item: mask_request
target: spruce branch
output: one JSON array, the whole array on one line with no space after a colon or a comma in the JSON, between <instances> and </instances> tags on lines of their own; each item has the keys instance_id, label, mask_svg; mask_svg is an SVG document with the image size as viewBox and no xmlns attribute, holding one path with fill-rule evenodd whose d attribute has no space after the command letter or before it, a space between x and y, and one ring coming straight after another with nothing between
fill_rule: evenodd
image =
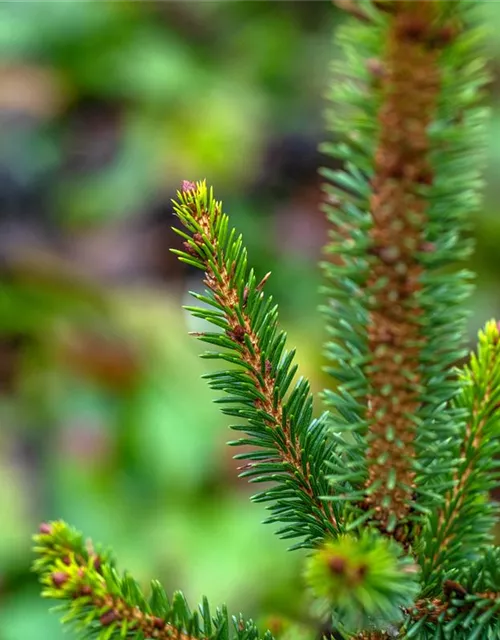
<instances>
[{"instance_id":1,"label":"spruce branch","mask_svg":"<svg viewBox=\"0 0 500 640\"><path fill-rule=\"evenodd\" d=\"M423 341L420 320L422 313L419 297L423 269L417 255L424 241L427 201L418 191L418 186L433 181L433 172L428 159L429 145L428 128L434 117L440 83L437 49L426 44L434 29L435 3L399 2L388 29L388 45L382 58L386 71L382 84L382 103L378 115L379 129L370 202L372 218L370 250L372 257L367 287L372 297L368 322L368 350L372 357L366 371L368 379L367 418L369 425L367 460L366 505L375 509L375 517L390 531L408 515L415 485L415 472L413 468L415 428L414 416L418 414L421 405L422 383L420 360Z\"/></svg>"},{"instance_id":2,"label":"spruce branch","mask_svg":"<svg viewBox=\"0 0 500 640\"><path fill-rule=\"evenodd\" d=\"M332 483L346 482L346 512L359 523L365 519L402 541L415 539L423 514L440 502L450 486L443 479L454 463L449 451L438 445L455 434L459 422L457 410L445 408L457 390L449 366L461 356L465 313L461 306L470 289L467 272L447 273L448 267L468 256L472 245L465 235L470 210L478 207L484 151L485 111L479 104L486 76L478 50L478 31L473 27L475 6L463 0L452 3L401 1L371 3L372 25L349 24L340 36L350 70L331 92L335 107L330 113L331 126L338 142L324 146L326 152L344 161L345 169L339 172L322 171L327 179L325 211L333 226L326 265L331 301L326 311L332 340L327 346L327 354L333 363L329 370L339 386L325 392L325 399L336 415L333 426L338 445Z\"/></svg>"},{"instance_id":3,"label":"spruce branch","mask_svg":"<svg viewBox=\"0 0 500 640\"><path fill-rule=\"evenodd\" d=\"M446 581L445 586L447 593L445 598L438 598L418 600L412 610L407 611L410 621L404 627L403 638L418 638L424 640L439 637L449 640L477 640L491 638L497 638L500 631L500 593L492 591L469 593L461 584L450 581Z\"/></svg>"},{"instance_id":4,"label":"spruce branch","mask_svg":"<svg viewBox=\"0 0 500 640\"><path fill-rule=\"evenodd\" d=\"M417 638L421 640L440 638L455 640L475 640L485 638L496 638L500 632L500 548L490 547L484 550L483 555L478 561L451 572L452 579L448 578L442 583L439 595L419 598L411 608L404 609L407 619L400 631L400 636L406 638Z\"/></svg>"},{"instance_id":5,"label":"spruce branch","mask_svg":"<svg viewBox=\"0 0 500 640\"><path fill-rule=\"evenodd\" d=\"M305 576L320 611L327 613L336 630L349 640L491 640L500 638L500 548L492 546L492 530L499 513L489 494L499 484L500 430L500 326L492 321L479 336L478 351L458 374L452 367L461 356L466 315L462 303L471 291L470 273L455 268L471 252L470 216L480 203L487 112L481 105L482 91L488 79L481 54L482 28L477 26L477 1L467 0L440 3L427 0L335 0L355 18L338 34L347 62L337 66L330 123L337 140L323 149L344 163L341 171L324 170L326 200L324 209L332 225L325 266L329 341L326 346L334 387L323 392L330 412L313 419L313 400L307 380L297 376L294 352L286 350L286 334L279 329L277 307L264 291L270 273L259 279L249 266L246 249L205 182L184 182L173 207L183 229L175 229L185 242L178 259L204 272L205 293L191 293L201 306L186 306L187 311L216 328L195 333L199 340L216 348L201 356L224 363L221 370L204 376L214 390L226 394L216 400L244 436L230 445L246 445L252 449L235 457L244 461L240 475L266 487L252 499L266 504L281 537L295 539L293 548L309 547ZM148 599L130 576L118 574L111 557L60 521L42 525L36 537L36 568L46 596L60 601L65 618L88 636L106 640L153 638L179 640L259 640L254 623L234 618L232 628L225 608L212 617L206 602L193 614L179 592L170 601L156 581Z\"/></svg>"},{"instance_id":6,"label":"spruce branch","mask_svg":"<svg viewBox=\"0 0 500 640\"><path fill-rule=\"evenodd\" d=\"M188 232L176 230L185 240L185 251L175 251L183 261L204 271L207 295L191 294L208 307L186 307L192 314L209 322L219 328L221 332L196 334L200 340L216 346L223 351L205 353L203 357L224 360L237 367L205 376L214 390L227 392L229 396L217 400L224 404L223 413L245 420L245 424L233 427L246 433L247 437L231 444L252 445L257 450L236 456L249 461L242 468L241 477L250 477L252 482L274 481L275 486L256 495L253 500L271 502L269 522L280 522L285 525L278 533L284 537L299 537L303 539L296 546L311 545L326 536L338 533L338 518L334 507L320 498L329 493L324 477L324 466L332 446L327 442L326 419L312 420L312 399L308 382L302 378L292 385L298 367L293 364L294 352L285 352L286 335L277 326L277 308L263 290L267 276L258 283L253 270L248 270L246 250L235 230L229 230L228 219L204 182L185 182L174 203L175 213Z\"/></svg>"},{"instance_id":7,"label":"spruce branch","mask_svg":"<svg viewBox=\"0 0 500 640\"><path fill-rule=\"evenodd\" d=\"M469 563L471 558L477 557L485 543L491 540L498 509L489 498L489 492L498 485L499 479L497 458L500 451L500 333L497 322L490 321L479 335L478 353L471 355L470 362L460 374L462 389L454 404L465 416L462 438L456 457L458 462L452 476L451 486L441 507L430 516L423 534L422 564L428 589L450 568L456 569Z\"/></svg>"},{"instance_id":8,"label":"spruce branch","mask_svg":"<svg viewBox=\"0 0 500 640\"><path fill-rule=\"evenodd\" d=\"M225 607L217 611L213 618L208 604L205 599L197 612L191 612L182 594L176 591L171 603L158 581L151 582L151 597L146 598L136 581L128 575L119 576L115 568L114 563L107 553L96 553L90 543L85 543L82 535L61 521L42 524L39 531L34 537L36 557L34 569L38 574L43 587L42 596L62 602L58 609L65 612L62 622L73 625L85 637L94 637L100 640L117 640L121 638L169 640L258 640L258 632L252 621L245 622L241 617L233 617L231 626ZM264 640L273 640L268 631L264 636Z\"/></svg>"}]
</instances>

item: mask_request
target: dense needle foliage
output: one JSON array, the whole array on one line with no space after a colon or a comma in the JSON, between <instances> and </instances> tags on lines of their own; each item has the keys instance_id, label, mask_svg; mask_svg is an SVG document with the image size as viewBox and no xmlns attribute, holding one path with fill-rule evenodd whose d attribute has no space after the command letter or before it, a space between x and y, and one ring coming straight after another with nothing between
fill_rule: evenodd
<instances>
[{"instance_id":1,"label":"dense needle foliage","mask_svg":"<svg viewBox=\"0 0 500 640\"><path fill-rule=\"evenodd\" d=\"M323 150L343 162L342 171L325 171L325 211L332 226L324 266L327 281L324 310L329 336L326 349L333 386L322 394L328 411L315 418L308 380L298 376L293 351L286 348L286 334L278 327L277 307L265 290L269 274L258 276L250 266L243 242L205 182L184 182L173 205L184 244L178 259L204 272L205 294L193 293L199 305L186 308L208 325L196 338L214 348L202 355L221 362L219 371L205 375L225 414L231 416L241 437L231 445L246 445L240 475L263 487L252 499L266 503L279 535L308 550L305 576L318 609L343 637L377 640L392 638L452 638L474 640L500 637L500 576L492 532L498 512L488 493L498 485L497 467L500 390L500 329L492 320L480 334L478 351L462 369L453 368L464 355L465 300L471 289L471 275L458 265L471 253L470 227L479 202L486 112L480 101L487 77L480 49L482 33L475 3L464 0L438 3L421 0L344 0L340 3L353 17L337 36L346 56L336 73L328 122L336 137ZM253 623L235 617L231 623L224 608L212 615L206 602L193 614L180 593L170 602L157 582L148 599L131 577L118 574L109 556L97 551L63 523L42 524L36 538L36 571L40 574L45 596L63 601L67 621L75 621L85 634L99 638L261 638Z\"/></svg>"}]
</instances>

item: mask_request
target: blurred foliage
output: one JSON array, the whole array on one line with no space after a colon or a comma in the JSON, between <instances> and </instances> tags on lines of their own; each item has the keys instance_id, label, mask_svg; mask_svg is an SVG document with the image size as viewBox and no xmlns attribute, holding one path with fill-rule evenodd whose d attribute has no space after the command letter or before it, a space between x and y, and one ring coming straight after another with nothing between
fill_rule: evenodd
<instances>
[{"instance_id":1,"label":"blurred foliage","mask_svg":"<svg viewBox=\"0 0 500 640\"><path fill-rule=\"evenodd\" d=\"M306 375L321 388L321 320L313 311L319 303L317 261L326 229L318 210L317 143L321 137L323 100L332 54L332 33L339 16L328 2L63 2L0 3L0 487L0 640L63 637L55 616L47 614L30 571L30 536L40 519L64 518L113 547L121 561L144 582L155 575L170 590L180 587L193 602L205 595L255 617L272 614L307 623L307 605L298 601L300 554L286 555L286 545L259 524L264 512L249 503L246 482L236 480L236 465L224 443L232 437L199 376L207 369L186 331L195 329L180 308L188 289L202 286L190 271L181 272L169 258L170 199L182 178L205 178L216 186L262 273L273 271L268 287L282 307L282 318ZM487 207L477 223L478 249L473 266L479 274L471 332L499 310L500 238L498 173L500 168L500 112L494 110ZM494 106L499 93L498 37L491 37ZM500 24L500 3L484 3L493 24Z\"/></svg>"}]
</instances>

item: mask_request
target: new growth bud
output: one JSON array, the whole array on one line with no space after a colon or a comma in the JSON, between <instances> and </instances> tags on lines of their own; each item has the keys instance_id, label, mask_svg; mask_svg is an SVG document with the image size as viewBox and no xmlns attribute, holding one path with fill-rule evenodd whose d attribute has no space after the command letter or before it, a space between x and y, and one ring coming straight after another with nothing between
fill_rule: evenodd
<instances>
[{"instance_id":1,"label":"new growth bud","mask_svg":"<svg viewBox=\"0 0 500 640\"><path fill-rule=\"evenodd\" d=\"M118 619L118 613L113 609L111 609L106 612L100 616L100 622L102 626L108 626L110 625Z\"/></svg>"},{"instance_id":2,"label":"new growth bud","mask_svg":"<svg viewBox=\"0 0 500 640\"><path fill-rule=\"evenodd\" d=\"M389 540L366 533L359 538L352 535L344 535L332 540L327 541L314 552L308 560L306 575L307 582L316 597L324 601L325 605L336 610L343 623L349 628L362 628L373 617L382 617L397 620L401 615L396 602L401 606L410 605L418 589L418 577L412 572L408 572L409 559L401 557L402 548Z\"/></svg>"},{"instance_id":3,"label":"new growth bud","mask_svg":"<svg viewBox=\"0 0 500 640\"><path fill-rule=\"evenodd\" d=\"M196 191L196 185L193 181L184 180L182 183L181 191L184 193L190 192L192 191Z\"/></svg>"},{"instance_id":4,"label":"new growth bud","mask_svg":"<svg viewBox=\"0 0 500 640\"><path fill-rule=\"evenodd\" d=\"M61 588L68 581L69 577L68 573L58 571L53 573L52 572L51 578L53 585L57 588Z\"/></svg>"}]
</instances>

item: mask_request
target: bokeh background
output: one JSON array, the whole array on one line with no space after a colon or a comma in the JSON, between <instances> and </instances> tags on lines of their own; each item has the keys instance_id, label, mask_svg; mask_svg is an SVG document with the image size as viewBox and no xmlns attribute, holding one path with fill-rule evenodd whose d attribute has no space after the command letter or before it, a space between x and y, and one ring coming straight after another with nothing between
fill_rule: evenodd
<instances>
[{"instance_id":1,"label":"bokeh background","mask_svg":"<svg viewBox=\"0 0 500 640\"><path fill-rule=\"evenodd\" d=\"M169 591L181 587L194 605L203 595L267 623L273 615L307 623L311 613L301 594L300 553L286 554L286 544L260 523L264 510L248 503L251 490L237 475L231 449L224 445L231 435L200 375L208 368L197 356L201 346L186 334L197 327L181 308L189 289L200 289L200 276L179 264L168 249L179 244L172 231L171 200L182 179L208 178L243 234L258 273L273 272L268 287L280 304L282 321L316 390L328 383L321 375L322 322L318 314L320 274L317 267L326 227L318 208L320 195L316 167L325 161L318 154L330 59L339 55L331 36L343 17L328 1L208 2L62 2L2 2L0 10L0 640L63 638L56 616L49 614L30 571L30 536L41 520L62 518L114 548L119 559L143 584L157 576ZM470 335L500 308L500 111L497 107L500 81L500 2L483 3L492 31L489 45L493 81L490 87L492 114L485 208L475 221L478 249L472 265L479 273L470 322Z\"/></svg>"}]
</instances>

